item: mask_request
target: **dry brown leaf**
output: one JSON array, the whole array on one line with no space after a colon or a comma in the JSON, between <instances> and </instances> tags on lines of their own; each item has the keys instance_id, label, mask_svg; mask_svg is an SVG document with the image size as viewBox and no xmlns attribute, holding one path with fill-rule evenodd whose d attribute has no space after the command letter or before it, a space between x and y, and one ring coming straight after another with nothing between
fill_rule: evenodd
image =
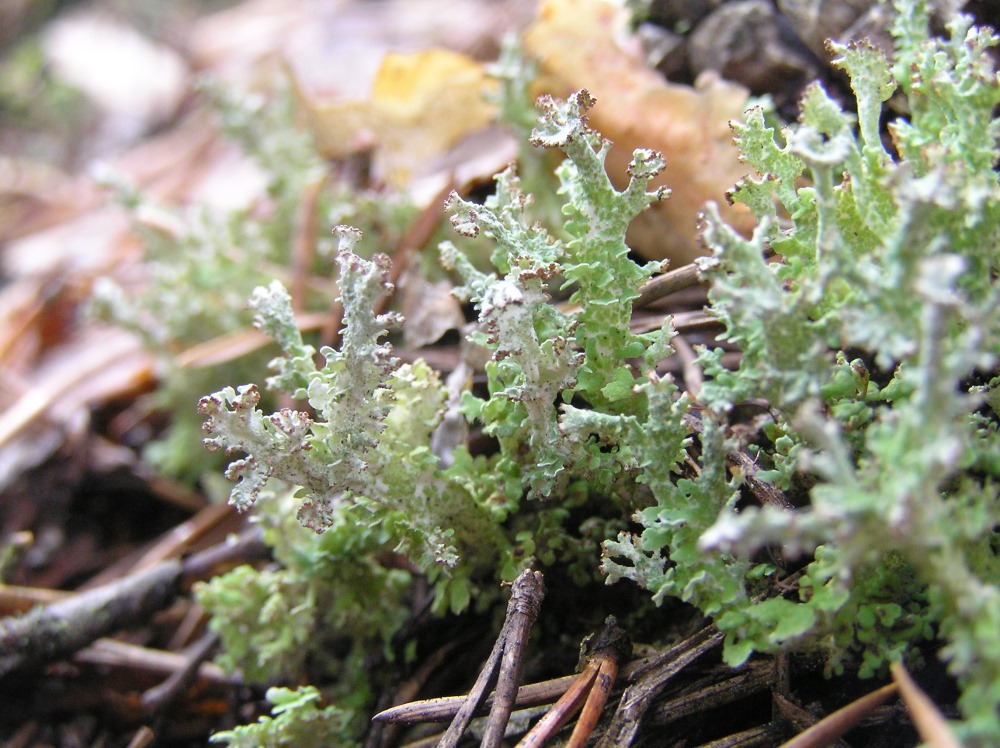
<instances>
[{"instance_id":1,"label":"dry brown leaf","mask_svg":"<svg viewBox=\"0 0 1000 748\"><path fill-rule=\"evenodd\" d=\"M130 231L129 222L124 212L113 207L108 207L92 211L42 231L37 232L11 242L5 248L0 263L4 273L10 276L33 276L57 278L90 278L109 272L132 250L135 240Z\"/></svg>"},{"instance_id":2,"label":"dry brown leaf","mask_svg":"<svg viewBox=\"0 0 1000 748\"><path fill-rule=\"evenodd\" d=\"M54 166L28 158L0 155L0 242L4 242L53 225L96 205L97 193L89 181L71 175Z\"/></svg>"},{"instance_id":3,"label":"dry brown leaf","mask_svg":"<svg viewBox=\"0 0 1000 748\"><path fill-rule=\"evenodd\" d=\"M466 322L459 302L451 292L453 285L447 281L430 281L421 269L419 256L411 253L399 283L399 291L402 301L402 310L406 323L403 328L404 341L408 348L417 348L437 342L447 332L453 329L460 330Z\"/></svg>"},{"instance_id":4,"label":"dry brown leaf","mask_svg":"<svg viewBox=\"0 0 1000 748\"><path fill-rule=\"evenodd\" d=\"M89 327L81 330L73 340L48 350L22 390L3 392L0 406L0 488L6 486L24 470L39 463L60 446L67 432L82 429L87 420L89 406L133 393L148 386L153 376L153 359L143 349L141 341L131 333L107 328Z\"/></svg>"},{"instance_id":5,"label":"dry brown leaf","mask_svg":"<svg viewBox=\"0 0 1000 748\"><path fill-rule=\"evenodd\" d=\"M626 169L635 148L653 148L664 154L668 168L652 186L667 185L673 194L635 221L628 237L630 245L649 259L669 258L676 267L705 252L697 240L697 219L706 201L713 200L721 205L724 218L742 231L752 229L753 216L741 206L728 206L724 193L750 170L739 161L728 122L741 117L749 95L744 87L713 77L703 77L695 87L670 83L646 66L639 55L627 52L614 40L614 30L623 24L622 10L601 0L547 0L540 9L537 20L525 35L525 51L540 61L543 90L562 97L585 87L599 102L591 113L591 124L614 144L608 159L608 169L619 189L627 183Z\"/></svg>"}]
</instances>

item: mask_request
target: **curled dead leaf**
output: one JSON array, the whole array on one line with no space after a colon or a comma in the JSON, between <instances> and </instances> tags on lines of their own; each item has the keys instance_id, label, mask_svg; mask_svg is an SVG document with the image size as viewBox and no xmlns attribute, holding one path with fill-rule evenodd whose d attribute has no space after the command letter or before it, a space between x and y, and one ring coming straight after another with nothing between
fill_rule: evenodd
<instances>
[{"instance_id":1,"label":"curled dead leaf","mask_svg":"<svg viewBox=\"0 0 1000 748\"><path fill-rule=\"evenodd\" d=\"M745 88L710 75L702 76L694 87L671 83L646 66L640 55L628 52L615 41L614 29L624 26L623 10L603 0L548 0L541 7L536 21L525 33L525 51L541 63L540 87L558 97L586 87L598 101L591 115L591 125L614 143L607 163L612 179L620 189L628 183L627 168L635 148L652 148L662 152L668 164L664 173L651 183L651 188L666 186L673 192L668 200L656 204L634 222L628 237L630 245L649 259L669 258L676 267L705 252L697 240L697 220L706 201L713 200L721 205L723 217L738 229L750 231L754 217L742 206L729 206L724 195L748 171L732 142L729 121L740 118L749 96Z\"/></svg>"}]
</instances>

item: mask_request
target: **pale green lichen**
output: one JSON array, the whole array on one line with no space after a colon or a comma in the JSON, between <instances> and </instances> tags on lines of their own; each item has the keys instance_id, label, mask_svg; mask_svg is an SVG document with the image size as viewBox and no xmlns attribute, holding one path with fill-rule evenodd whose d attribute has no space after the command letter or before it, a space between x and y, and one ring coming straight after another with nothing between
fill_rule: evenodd
<instances>
[{"instance_id":1,"label":"pale green lichen","mask_svg":"<svg viewBox=\"0 0 1000 748\"><path fill-rule=\"evenodd\" d=\"M867 673L933 636L932 622L948 642L941 653L962 685L963 733L971 745L991 745L1000 735L1000 567L996 554L997 473L993 465L975 475L963 474L963 465L983 450L985 438L997 449L995 428L983 433L977 391L967 383L996 366L1000 347L997 286L1000 195L994 170L998 126L993 117L1000 91L987 51L997 40L959 16L949 24L950 39L928 39L925 4L899 2L896 26L897 61L894 67L875 48L863 43L833 47L857 94L860 142L853 135L852 120L816 85L805 96L799 123L776 137L753 110L737 131L737 142L760 176L747 179L733 195L753 209L760 222L751 239L734 234L710 208L705 237L714 254L702 264L712 283L712 308L744 355L738 371L723 371L718 353L704 352L702 360L712 377L702 391L703 400L720 411L745 398L767 398L779 420L783 460L774 464L787 485L793 467L815 480L808 507L792 512L769 507L722 515L700 541L702 550L744 555L768 543L782 543L789 553L817 552L802 581L800 602L776 602L787 613L800 609L807 630L827 643L835 662L849 649L862 652ZM886 150L879 133L880 106L895 90L892 70L910 104L909 114L890 125L896 156ZM764 630L753 635L753 608L721 616L716 623L769 646ZM770 194L790 213L792 227L780 228ZM837 349L861 352L868 362L835 358ZM871 382L868 367L882 369L883 387ZM781 262L762 260L773 249Z\"/></svg>"},{"instance_id":2,"label":"pale green lichen","mask_svg":"<svg viewBox=\"0 0 1000 748\"><path fill-rule=\"evenodd\" d=\"M246 454L229 465L226 476L235 483L230 501L241 511L249 509L272 477L302 488L303 501L297 512L301 523L320 533L334 524L344 509L359 504L371 510L373 523L394 516L395 524L408 526L417 541L412 553L429 555L433 562L453 567L461 550L477 549L478 556L468 560L473 569L501 547L499 536L487 513L459 486L440 473L430 447L431 432L441 417L445 394L436 374L423 364L400 364L382 338L397 316L372 312L379 297L388 290L388 258L380 254L368 262L349 251L359 237L354 230L339 229L342 245L338 254L345 325L340 349L322 348L325 365L318 369L297 327L288 294L278 281L256 291L251 300L256 312L255 324L282 344L285 355L271 363L279 373L268 382L306 399L313 415L287 408L267 415L260 410L257 386L230 387L201 399L198 410L207 416L205 447ZM386 422L391 409L396 408L395 419ZM391 423L396 428L385 434Z\"/></svg>"},{"instance_id":3,"label":"pale green lichen","mask_svg":"<svg viewBox=\"0 0 1000 748\"><path fill-rule=\"evenodd\" d=\"M333 705L320 709L317 704L321 699L319 691L310 685L295 689L275 687L267 690L267 699L273 706L271 716L261 716L257 722L214 734L210 741L214 743L224 743L233 748L257 748L261 746L287 746L297 748L319 748L336 744L340 748L349 748L359 744L345 736L348 732L349 714Z\"/></svg>"},{"instance_id":4,"label":"pale green lichen","mask_svg":"<svg viewBox=\"0 0 1000 748\"><path fill-rule=\"evenodd\" d=\"M832 672L854 663L870 676L936 637L962 689L960 728L970 745L993 745L1000 736L1000 568L997 527L999 474L995 371L1000 354L1000 260L1000 194L994 169L1000 89L986 52L993 36L957 18L946 40L928 38L926 5L899 0L894 63L866 42L833 48L857 95L857 121L817 84L805 91L799 122L777 133L755 108L735 127L737 143L752 170L731 195L759 219L749 238L728 228L712 205L706 209L704 239L713 254L700 262L710 287L711 311L726 329L721 339L742 354L736 369L725 369L721 350L702 350L699 360L707 376L696 403L653 369L670 350L671 320L653 335L634 335L628 327L640 284L662 266L635 264L623 239L629 221L662 194L646 192L648 181L663 165L658 155L637 150L628 188L615 191L603 168L608 145L585 124L592 99L583 91L563 103L545 99L533 142L567 154L558 171L566 221L550 234L530 219L529 199L512 169L497 177L497 192L482 205L453 197L449 206L459 234L492 238L494 272L484 272L451 244L442 246L443 260L463 278L460 293L477 309L479 329L470 337L490 352L486 397L448 392L425 364L399 365L382 338L389 321L373 313L386 268L343 251L339 257L346 326L340 350L324 349L325 366L316 367L279 285L255 293L258 324L283 346L271 384L307 400L314 413L259 411L254 388L222 391L203 400L213 445L247 454L231 467L235 503L246 508L273 477L300 487L300 517L348 546L351 523L366 540L347 551L327 546L331 567L369 559L376 548L401 548L435 584L436 610L462 610L493 573L509 579L523 563L572 564L572 578L586 579L587 530L569 525L572 509L599 507L607 580L634 580L658 602L674 596L700 607L726 634L725 660L736 665L755 652L807 646L825 651ZM726 430L738 404L763 401L767 424L751 440L760 479L770 480L796 501L757 507L729 463L738 446ZM443 460L431 447L446 410L497 439L497 454L473 457L460 445ZM891 124L892 148L882 141L882 106L898 88L909 103L908 114ZM802 569L796 583L778 563L758 564L752 555L767 545ZM551 302L562 281L574 294L560 309ZM294 580L260 577L260 584L277 588ZM634 509L638 535L623 531ZM284 634L292 647L303 634L293 628Z\"/></svg>"},{"instance_id":5,"label":"pale green lichen","mask_svg":"<svg viewBox=\"0 0 1000 748\"><path fill-rule=\"evenodd\" d=\"M537 146L562 149L567 157L557 171L566 202L564 232L570 239L563 243L527 220L525 209L531 200L521 192L517 178L509 169L497 178L498 190L482 207L454 197L449 201L457 231L470 235L484 233L498 243L492 259L503 278L478 272L449 243L442 246L443 260L459 270L466 283L458 292L476 303L485 335L481 341L495 352L488 368L491 399L478 403L467 401L466 413L483 421L487 432L499 438L504 457L500 468L522 475L534 497L560 492L570 478L583 472L592 480L606 473L595 485L607 487L609 461L588 447L589 434L577 426L587 417L566 403L561 418L553 403L577 396L594 407L616 414L641 411L643 402L633 389L638 380L627 360L639 357L651 368L668 353L669 327L645 336L634 335L629 328L633 301L642 282L661 267L660 262L639 266L629 258L624 234L632 218L666 193L647 193L646 184L664 166L660 155L647 151L636 151L628 187L620 192L613 187L603 165L610 145L586 125L586 113L596 102L583 90L561 104L545 96L539 102L542 113L531 140ZM549 305L549 283L557 276L574 289L569 301L575 311L563 314ZM530 449L530 460L521 455L511 462L524 446Z\"/></svg>"}]
</instances>

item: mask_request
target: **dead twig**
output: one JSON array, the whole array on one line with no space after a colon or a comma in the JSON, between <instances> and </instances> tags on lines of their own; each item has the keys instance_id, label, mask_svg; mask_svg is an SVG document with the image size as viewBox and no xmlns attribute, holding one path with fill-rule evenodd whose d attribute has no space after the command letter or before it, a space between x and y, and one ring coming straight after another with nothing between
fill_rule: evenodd
<instances>
[{"instance_id":1,"label":"dead twig","mask_svg":"<svg viewBox=\"0 0 1000 748\"><path fill-rule=\"evenodd\" d=\"M647 721L658 726L663 726L690 715L704 712L743 699L767 689L773 681L772 664L766 661L751 662L724 680L717 682L711 682L701 687L695 686L691 691L656 706L647 717ZM728 667L726 672L733 673Z\"/></svg>"},{"instance_id":2,"label":"dead twig","mask_svg":"<svg viewBox=\"0 0 1000 748\"><path fill-rule=\"evenodd\" d=\"M22 616L5 619L0 624L0 677L49 662L70 654L97 639L137 620L142 620L171 602L177 594L181 568L180 560L169 560L149 569L87 592L75 595L43 607L37 607Z\"/></svg>"},{"instance_id":3,"label":"dead twig","mask_svg":"<svg viewBox=\"0 0 1000 748\"><path fill-rule=\"evenodd\" d=\"M666 686L669 680L698 658L722 643L724 636L713 625L709 625L652 660L633 676L633 683L625 690L608 730L598 744L598 748L625 748L632 743L637 733L642 719L654 699Z\"/></svg>"},{"instance_id":4,"label":"dead twig","mask_svg":"<svg viewBox=\"0 0 1000 748\"><path fill-rule=\"evenodd\" d=\"M701 369L697 363L697 355L691 345L683 335L678 334L671 340L671 344L675 349L681 361L683 377L686 388L693 398L697 399L704 381Z\"/></svg>"},{"instance_id":5,"label":"dead twig","mask_svg":"<svg viewBox=\"0 0 1000 748\"><path fill-rule=\"evenodd\" d=\"M208 659L219 640L218 634L210 631L205 634L190 650L185 656L186 661L183 667L175 671L162 683L145 691L141 698L141 705L151 713L164 713L190 685L195 682L198 676L200 666Z\"/></svg>"},{"instance_id":6,"label":"dead twig","mask_svg":"<svg viewBox=\"0 0 1000 748\"><path fill-rule=\"evenodd\" d=\"M779 723L784 722L790 723L795 729L806 733L818 724L819 720L807 711L775 691L772 697ZM834 748L849 748L845 742L840 740L833 735L830 740L819 744L811 742L804 744L815 748L820 745L825 747L830 745Z\"/></svg>"},{"instance_id":7,"label":"dead twig","mask_svg":"<svg viewBox=\"0 0 1000 748\"><path fill-rule=\"evenodd\" d=\"M659 299L684 289L703 283L697 267L693 262L679 268L672 270L650 279L639 288L639 296L633 304L633 308L640 308L648 305Z\"/></svg>"},{"instance_id":8,"label":"dead twig","mask_svg":"<svg viewBox=\"0 0 1000 748\"><path fill-rule=\"evenodd\" d=\"M101 637L142 620L168 605L188 582L204 576L220 562L236 556L243 558L262 556L267 552L258 527L244 535L240 544L225 543L197 554L182 562L175 559L163 561L150 568L129 575L115 582L71 596L48 605L35 608L21 616L0 620L0 678L54 661L73 653Z\"/></svg>"},{"instance_id":9,"label":"dead twig","mask_svg":"<svg viewBox=\"0 0 1000 748\"><path fill-rule=\"evenodd\" d=\"M460 740L491 684L496 681L496 692L486 731L481 744L483 748L499 748L513 707L529 630L537 618L544 593L542 573L525 570L514 582L504 624L493 648L478 678L439 744L439 748L454 748Z\"/></svg>"},{"instance_id":10,"label":"dead twig","mask_svg":"<svg viewBox=\"0 0 1000 748\"><path fill-rule=\"evenodd\" d=\"M441 697L411 702L387 709L375 715L371 720L378 722L413 724L424 722L444 721L452 719L467 698L464 696ZM527 707L552 703L565 693L572 684L578 680L579 675L569 675L523 686L519 688L515 701L514 707ZM490 694L477 711L477 714L485 713L493 703L494 695Z\"/></svg>"},{"instance_id":11,"label":"dead twig","mask_svg":"<svg viewBox=\"0 0 1000 748\"><path fill-rule=\"evenodd\" d=\"M98 665L104 668L127 668L156 675L171 675L187 666L189 658L178 652L151 649L109 638L101 638L73 655L73 661L77 663ZM199 679L209 683L232 684L239 682L239 676L226 674L219 666L205 661L198 667L197 674Z\"/></svg>"},{"instance_id":12,"label":"dead twig","mask_svg":"<svg viewBox=\"0 0 1000 748\"><path fill-rule=\"evenodd\" d=\"M410 702L383 710L373 717L371 721L404 724L415 724L424 722L447 721L452 719L467 697L463 696L440 697ZM515 707L529 707L552 703L564 694L579 678L579 673L524 685L519 688L515 701ZM645 659L633 661L622 667L620 673L624 678L647 664ZM476 714L485 714L494 701L492 692L480 706Z\"/></svg>"},{"instance_id":13,"label":"dead twig","mask_svg":"<svg viewBox=\"0 0 1000 748\"><path fill-rule=\"evenodd\" d=\"M415 697L435 670L451 656L456 648L462 645L462 639L453 639L427 657L413 675L405 681L396 689L393 702L406 701ZM399 730L408 720L402 719L378 719L393 709L381 712L372 719L373 725L366 738L364 748L372 748L385 747L396 744ZM452 718L459 707L462 699L460 696L453 711L448 714L447 718ZM411 702L395 709L404 709L420 702ZM418 719L417 721L434 721L429 719Z\"/></svg>"},{"instance_id":14,"label":"dead twig","mask_svg":"<svg viewBox=\"0 0 1000 748\"><path fill-rule=\"evenodd\" d=\"M753 495L764 505L769 505L790 511L795 508L785 495L783 491L773 484L762 480L758 476L758 469L754 460L742 450L732 450L727 455L727 465L733 470L737 471ZM690 413L686 413L683 417L685 425L693 432L700 435L704 429L700 419Z\"/></svg>"},{"instance_id":15,"label":"dead twig","mask_svg":"<svg viewBox=\"0 0 1000 748\"><path fill-rule=\"evenodd\" d=\"M751 728L715 741L703 744L696 748L769 748L775 745L776 740L780 739L780 733L772 722L768 724Z\"/></svg>"},{"instance_id":16,"label":"dead twig","mask_svg":"<svg viewBox=\"0 0 1000 748\"><path fill-rule=\"evenodd\" d=\"M305 308L309 274L315 256L317 231L318 205L319 199L329 179L329 172L324 172L310 180L305 187L298 208L292 245L292 273L290 294L293 308L297 314Z\"/></svg>"},{"instance_id":17,"label":"dead twig","mask_svg":"<svg viewBox=\"0 0 1000 748\"><path fill-rule=\"evenodd\" d=\"M583 670L576 678L572 685L563 695L543 716L518 744L515 748L539 748L563 726L575 713L581 709L599 671L601 663L595 659L587 663Z\"/></svg>"}]
</instances>

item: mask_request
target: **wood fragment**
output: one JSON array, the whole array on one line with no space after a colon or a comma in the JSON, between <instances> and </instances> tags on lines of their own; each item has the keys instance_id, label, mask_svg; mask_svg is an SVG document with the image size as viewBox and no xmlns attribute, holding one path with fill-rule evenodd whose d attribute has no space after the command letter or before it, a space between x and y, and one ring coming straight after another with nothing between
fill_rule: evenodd
<instances>
[{"instance_id":1,"label":"wood fragment","mask_svg":"<svg viewBox=\"0 0 1000 748\"><path fill-rule=\"evenodd\" d=\"M639 289L639 296L633 304L633 308L641 308L669 295L704 282L695 263L690 263L652 278L645 282Z\"/></svg>"},{"instance_id":2,"label":"wood fragment","mask_svg":"<svg viewBox=\"0 0 1000 748\"><path fill-rule=\"evenodd\" d=\"M658 705L647 715L647 722L660 726L669 724L682 718L726 705L764 691L771 685L773 678L771 663L766 661L750 662L730 677L698 688Z\"/></svg>"},{"instance_id":3,"label":"wood fragment","mask_svg":"<svg viewBox=\"0 0 1000 748\"><path fill-rule=\"evenodd\" d=\"M654 699L666 686L669 680L698 658L722 643L724 635L712 625L708 625L654 659L633 676L634 682L625 690L608 730L598 744L598 748L627 748L633 741L639 729L641 721Z\"/></svg>"},{"instance_id":4,"label":"wood fragment","mask_svg":"<svg viewBox=\"0 0 1000 748\"><path fill-rule=\"evenodd\" d=\"M241 543L224 543L197 554L182 562L175 559L167 560L106 585L70 596L49 605L35 608L23 615L0 620L0 678L55 661L73 653L103 636L146 619L155 612L167 606L187 584L205 576L220 562L233 558L234 550L244 557L266 552L259 527L245 534Z\"/></svg>"},{"instance_id":5,"label":"wood fragment","mask_svg":"<svg viewBox=\"0 0 1000 748\"><path fill-rule=\"evenodd\" d=\"M484 667L461 707L439 743L439 748L455 748L468 726L491 684L497 682L497 693L490 715L488 728L481 744L483 748L498 748L512 709L529 630L537 618L544 593L543 574L526 569L514 582L504 624Z\"/></svg>"}]
</instances>

